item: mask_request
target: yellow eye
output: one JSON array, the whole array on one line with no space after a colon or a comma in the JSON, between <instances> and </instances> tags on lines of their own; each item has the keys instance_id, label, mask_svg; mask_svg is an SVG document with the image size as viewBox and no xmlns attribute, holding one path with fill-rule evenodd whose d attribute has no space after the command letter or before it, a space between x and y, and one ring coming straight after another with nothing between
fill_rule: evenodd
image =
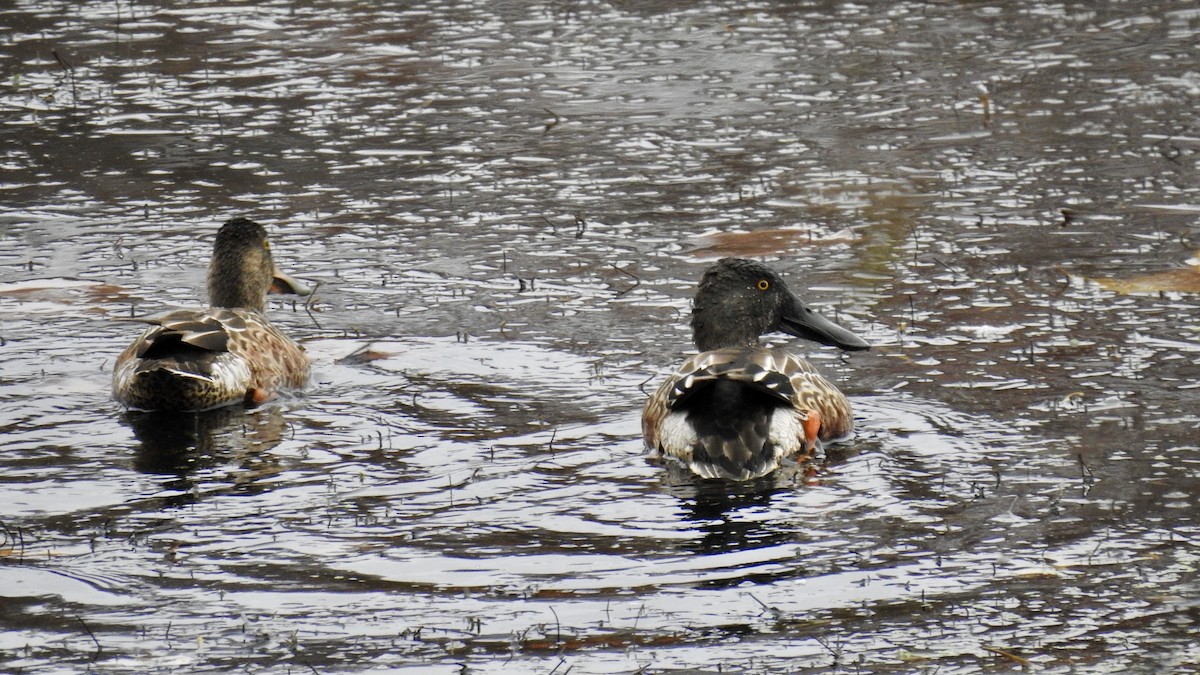
<instances>
[{"instance_id":1,"label":"yellow eye","mask_svg":"<svg viewBox=\"0 0 1200 675\"><path fill-rule=\"evenodd\" d=\"M762 279L757 282L756 287L761 291L765 291L769 289L770 285L769 281L765 279Z\"/></svg>"},{"instance_id":2,"label":"yellow eye","mask_svg":"<svg viewBox=\"0 0 1200 675\"><path fill-rule=\"evenodd\" d=\"M262 246L265 250L269 251L270 250L269 241L265 240L264 240L262 244Z\"/></svg>"}]
</instances>

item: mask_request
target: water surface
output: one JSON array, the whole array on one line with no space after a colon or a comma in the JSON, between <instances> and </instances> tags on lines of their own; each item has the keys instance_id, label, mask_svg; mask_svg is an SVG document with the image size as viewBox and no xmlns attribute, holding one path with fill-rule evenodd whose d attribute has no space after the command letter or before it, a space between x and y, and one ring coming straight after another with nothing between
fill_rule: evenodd
<instances>
[{"instance_id":1,"label":"water surface","mask_svg":"<svg viewBox=\"0 0 1200 675\"><path fill-rule=\"evenodd\" d=\"M1142 3L433 3L279 2L18 2L0 11L0 432L0 663L13 672L640 672L707 671L778 672L1165 672L1197 669L1200 304L1187 282L1200 260L1196 48L1200 12L1183 0ZM711 484L644 461L637 418L647 390L689 351L689 298L706 263L727 254L769 259L810 302L877 345L853 356L801 345L854 402L860 432L809 472L789 469L748 485ZM108 397L112 360L138 328L120 319L198 303L216 226L238 214L267 224L278 264L320 286L312 300L273 300L271 318L306 345L316 364L309 390L261 409L176 418L128 414ZM1146 280L1135 293L1114 292L1112 281Z\"/></svg>"}]
</instances>

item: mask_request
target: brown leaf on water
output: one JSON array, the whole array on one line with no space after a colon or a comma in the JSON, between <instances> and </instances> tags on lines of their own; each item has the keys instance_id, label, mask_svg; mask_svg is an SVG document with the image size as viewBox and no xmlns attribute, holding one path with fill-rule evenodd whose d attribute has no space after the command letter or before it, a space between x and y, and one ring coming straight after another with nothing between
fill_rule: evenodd
<instances>
[{"instance_id":1,"label":"brown leaf on water","mask_svg":"<svg viewBox=\"0 0 1200 675\"><path fill-rule=\"evenodd\" d=\"M1153 293L1170 291L1192 293L1200 293L1200 267L1185 268L1150 274L1125 279L1105 278L1093 279L1096 283L1109 290L1122 294Z\"/></svg>"},{"instance_id":2,"label":"brown leaf on water","mask_svg":"<svg viewBox=\"0 0 1200 675\"><path fill-rule=\"evenodd\" d=\"M65 556L66 553L51 549L29 549L22 546L0 548L0 560L5 559L12 559L19 563L28 560L45 560Z\"/></svg>"},{"instance_id":3,"label":"brown leaf on water","mask_svg":"<svg viewBox=\"0 0 1200 675\"><path fill-rule=\"evenodd\" d=\"M529 652L573 652L596 648L621 649L632 647L666 647L684 644L695 635L687 633L668 634L664 635L644 634L633 632L614 632L594 635L576 636L561 636L525 639L520 642L520 649Z\"/></svg>"},{"instance_id":4,"label":"brown leaf on water","mask_svg":"<svg viewBox=\"0 0 1200 675\"><path fill-rule=\"evenodd\" d=\"M72 292L97 286L97 282L86 281L72 278L47 278L26 280L12 283L0 284L0 296L5 296L23 300L41 300L58 301Z\"/></svg>"},{"instance_id":5,"label":"brown leaf on water","mask_svg":"<svg viewBox=\"0 0 1200 675\"><path fill-rule=\"evenodd\" d=\"M722 256L756 257L773 255L808 246L822 246L855 242L861 237L849 228L825 236L810 228L775 228L748 232L722 232L699 237L696 241L696 246L690 250L689 254L695 257Z\"/></svg>"},{"instance_id":6,"label":"brown leaf on water","mask_svg":"<svg viewBox=\"0 0 1200 675\"><path fill-rule=\"evenodd\" d=\"M393 353L380 351L373 349L371 344L367 344L348 355L337 360L338 365L359 365L369 363L373 361L388 358L393 355Z\"/></svg>"},{"instance_id":7,"label":"brown leaf on water","mask_svg":"<svg viewBox=\"0 0 1200 675\"><path fill-rule=\"evenodd\" d=\"M113 284L69 278L46 278L26 280L12 283L0 284L0 297L9 297L19 302L50 303L71 306L81 306L84 313L99 314L108 314L108 309L105 305L113 303L128 303L132 297L127 289Z\"/></svg>"},{"instance_id":8,"label":"brown leaf on water","mask_svg":"<svg viewBox=\"0 0 1200 675\"><path fill-rule=\"evenodd\" d=\"M90 287L85 291L90 301L126 301L130 296L128 290L123 287L117 285L105 283L99 283Z\"/></svg>"},{"instance_id":9,"label":"brown leaf on water","mask_svg":"<svg viewBox=\"0 0 1200 675\"><path fill-rule=\"evenodd\" d=\"M1150 294L1166 292L1200 293L1200 264L1195 264L1200 258L1200 251L1198 251L1188 267L1153 273L1127 278L1101 278L1079 277L1063 271L1070 278L1091 281L1106 289L1123 295L1136 294Z\"/></svg>"}]
</instances>

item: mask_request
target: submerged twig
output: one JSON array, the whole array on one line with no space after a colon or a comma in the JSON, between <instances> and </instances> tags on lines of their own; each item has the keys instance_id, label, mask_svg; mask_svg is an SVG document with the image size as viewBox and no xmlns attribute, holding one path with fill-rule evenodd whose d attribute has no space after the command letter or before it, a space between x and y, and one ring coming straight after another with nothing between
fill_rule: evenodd
<instances>
[{"instance_id":1,"label":"submerged twig","mask_svg":"<svg viewBox=\"0 0 1200 675\"><path fill-rule=\"evenodd\" d=\"M1025 658L1004 650L986 645L981 645L981 648L987 651L1011 660L1020 665L1025 666L1031 665L1031 661Z\"/></svg>"},{"instance_id":2,"label":"submerged twig","mask_svg":"<svg viewBox=\"0 0 1200 675\"><path fill-rule=\"evenodd\" d=\"M991 116L990 93L986 85L981 83L978 85L979 99L982 108L983 116L982 124L986 128L990 126Z\"/></svg>"},{"instance_id":3,"label":"submerged twig","mask_svg":"<svg viewBox=\"0 0 1200 675\"><path fill-rule=\"evenodd\" d=\"M549 611L552 613L556 621L556 644L562 644L561 623L557 614L553 606L548 606Z\"/></svg>"},{"instance_id":4,"label":"submerged twig","mask_svg":"<svg viewBox=\"0 0 1200 675\"><path fill-rule=\"evenodd\" d=\"M311 310L311 305L315 300L316 294L322 283L321 281L317 281L305 301L304 305L304 309L306 313L313 322L315 327L320 331L322 328L317 320Z\"/></svg>"},{"instance_id":5,"label":"submerged twig","mask_svg":"<svg viewBox=\"0 0 1200 675\"><path fill-rule=\"evenodd\" d=\"M616 297L620 297L629 292L639 287L641 283L641 278L625 269L619 267L615 264L610 263L610 266L614 269L633 278L634 282L633 286L621 291L616 292Z\"/></svg>"},{"instance_id":6,"label":"submerged twig","mask_svg":"<svg viewBox=\"0 0 1200 675\"><path fill-rule=\"evenodd\" d=\"M639 384L639 389L642 393L648 397L650 396L650 393L646 391L645 386L655 379L658 373L653 373L649 376Z\"/></svg>"},{"instance_id":7,"label":"submerged twig","mask_svg":"<svg viewBox=\"0 0 1200 675\"><path fill-rule=\"evenodd\" d=\"M94 658L98 658L103 651L103 647L99 642L92 630L80 616L76 614L75 618L81 625L89 637L91 638L97 649Z\"/></svg>"},{"instance_id":8,"label":"submerged twig","mask_svg":"<svg viewBox=\"0 0 1200 675\"><path fill-rule=\"evenodd\" d=\"M950 265L944 262L940 259L934 256L932 259L947 270L952 274L952 280L957 281L960 273Z\"/></svg>"},{"instance_id":9,"label":"submerged twig","mask_svg":"<svg viewBox=\"0 0 1200 675\"><path fill-rule=\"evenodd\" d=\"M746 593L746 595L756 602L763 610L765 612L769 613L773 616L778 618L782 615L782 611L777 608L762 601L752 593Z\"/></svg>"},{"instance_id":10,"label":"submerged twig","mask_svg":"<svg viewBox=\"0 0 1200 675\"><path fill-rule=\"evenodd\" d=\"M544 108L545 111L553 117L553 120L547 123L543 129L543 133L548 133L552 129L559 124L561 118L558 114L548 108Z\"/></svg>"},{"instance_id":11,"label":"submerged twig","mask_svg":"<svg viewBox=\"0 0 1200 675\"><path fill-rule=\"evenodd\" d=\"M1077 457L1081 473L1081 477L1085 482L1090 483L1095 480L1094 474L1084 461L1082 453L1078 453Z\"/></svg>"},{"instance_id":12,"label":"submerged twig","mask_svg":"<svg viewBox=\"0 0 1200 675\"><path fill-rule=\"evenodd\" d=\"M52 50L52 55L60 66L66 73L67 79L70 84L72 93L72 107L77 109L78 103L78 97L75 77L73 68L56 50Z\"/></svg>"},{"instance_id":13,"label":"submerged twig","mask_svg":"<svg viewBox=\"0 0 1200 675\"><path fill-rule=\"evenodd\" d=\"M834 660L835 665L840 664L843 651L842 641L840 635L836 635L836 641L832 642L820 635L813 635L814 640L830 654Z\"/></svg>"}]
</instances>

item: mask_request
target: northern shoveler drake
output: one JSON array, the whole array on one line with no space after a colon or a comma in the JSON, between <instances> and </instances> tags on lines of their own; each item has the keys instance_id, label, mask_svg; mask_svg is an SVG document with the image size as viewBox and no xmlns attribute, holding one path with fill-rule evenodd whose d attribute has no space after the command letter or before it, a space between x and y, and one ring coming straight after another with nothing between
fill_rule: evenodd
<instances>
[{"instance_id":1,"label":"northern shoveler drake","mask_svg":"<svg viewBox=\"0 0 1200 675\"><path fill-rule=\"evenodd\" d=\"M695 297L691 326L699 354L689 359L657 389L645 406L642 423L645 442L652 452L677 459L700 477L748 480L773 472L786 457L804 457L818 449L821 443L842 440L851 434L853 421L848 399L810 364L784 347L770 349L759 346L759 336L775 330L846 350L867 350L871 345L848 330L816 314L788 289L783 279L766 265L745 259L724 258L706 270Z\"/></svg>"},{"instance_id":2,"label":"northern shoveler drake","mask_svg":"<svg viewBox=\"0 0 1200 675\"><path fill-rule=\"evenodd\" d=\"M304 349L275 328L264 315L266 294L271 291L304 294L308 291L299 282L275 268L265 228L241 216L225 223L217 234L207 280L211 308L200 310L180 310L141 320L152 325L118 357L113 374L113 397L132 409L170 411L200 411L237 403L258 404L270 399L279 389L304 387L309 376L309 360Z\"/></svg>"}]
</instances>

